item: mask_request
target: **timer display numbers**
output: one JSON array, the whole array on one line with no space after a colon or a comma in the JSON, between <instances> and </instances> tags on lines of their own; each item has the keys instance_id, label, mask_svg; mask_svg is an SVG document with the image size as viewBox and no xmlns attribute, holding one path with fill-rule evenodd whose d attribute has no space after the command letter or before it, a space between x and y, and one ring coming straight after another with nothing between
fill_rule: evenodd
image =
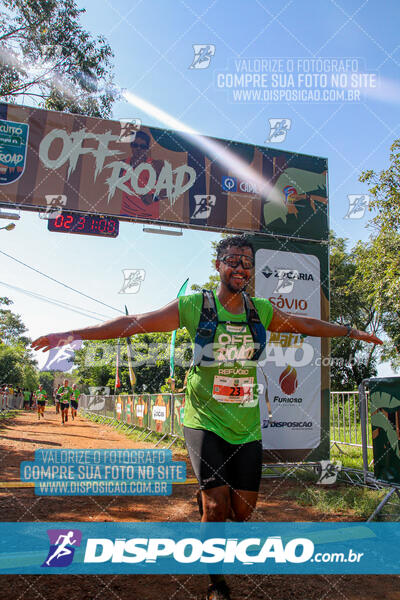
<instances>
[{"instance_id":1,"label":"timer display numbers","mask_svg":"<svg viewBox=\"0 0 400 600\"><path fill-rule=\"evenodd\" d=\"M62 211L57 218L48 220L48 231L79 234L115 238L119 235L119 222L117 218L98 215L90 215L74 212Z\"/></svg>"}]
</instances>

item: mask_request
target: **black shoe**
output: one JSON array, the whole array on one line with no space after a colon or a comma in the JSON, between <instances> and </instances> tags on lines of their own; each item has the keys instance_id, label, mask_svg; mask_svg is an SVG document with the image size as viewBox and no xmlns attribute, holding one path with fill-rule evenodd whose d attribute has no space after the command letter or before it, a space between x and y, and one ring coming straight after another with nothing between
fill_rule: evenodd
<instances>
[{"instance_id":1,"label":"black shoe","mask_svg":"<svg viewBox=\"0 0 400 600\"><path fill-rule=\"evenodd\" d=\"M218 583L210 585L207 591L206 600L231 600L230 591L228 586L225 581L223 581Z\"/></svg>"},{"instance_id":2,"label":"black shoe","mask_svg":"<svg viewBox=\"0 0 400 600\"><path fill-rule=\"evenodd\" d=\"M202 494L200 489L199 489L196 494L196 498L198 506L198 508L201 518L203 515L203 511Z\"/></svg>"}]
</instances>

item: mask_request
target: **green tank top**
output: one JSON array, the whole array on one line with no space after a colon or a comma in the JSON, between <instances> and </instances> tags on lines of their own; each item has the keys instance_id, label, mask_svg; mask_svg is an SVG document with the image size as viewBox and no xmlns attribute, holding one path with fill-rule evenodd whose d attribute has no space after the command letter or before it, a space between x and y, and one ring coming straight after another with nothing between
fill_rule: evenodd
<instances>
[{"instance_id":1,"label":"green tank top","mask_svg":"<svg viewBox=\"0 0 400 600\"><path fill-rule=\"evenodd\" d=\"M184 425L187 427L212 431L230 443L239 444L261 439L261 434L256 367L256 363L247 359L254 347L252 336L247 324L239 324L246 321L246 313L232 314L223 307L214 293L219 321L226 321L230 323L219 323L214 340L214 356L217 363L213 366L200 365L192 368L188 376L184 417ZM187 327L192 343L194 343L202 306L202 293L179 297L180 327ZM267 330L273 315L273 306L268 300L260 298L252 298L262 323Z\"/></svg>"}]
</instances>

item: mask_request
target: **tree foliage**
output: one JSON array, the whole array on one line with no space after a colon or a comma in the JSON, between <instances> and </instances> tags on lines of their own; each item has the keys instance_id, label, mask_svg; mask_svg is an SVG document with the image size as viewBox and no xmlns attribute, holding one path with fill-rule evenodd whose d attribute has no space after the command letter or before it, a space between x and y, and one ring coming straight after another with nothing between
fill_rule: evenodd
<instances>
[{"instance_id":1,"label":"tree foliage","mask_svg":"<svg viewBox=\"0 0 400 600\"><path fill-rule=\"evenodd\" d=\"M0 98L11 103L21 96L38 101L41 105L49 109L101 117L110 117L112 104L116 96L115 92L112 88L111 61L113 54L109 45L102 36L94 37L81 26L79 19L84 10L78 8L74 0L2 0L0 12Z\"/></svg>"},{"instance_id":2,"label":"tree foliage","mask_svg":"<svg viewBox=\"0 0 400 600\"><path fill-rule=\"evenodd\" d=\"M400 139L396 139L391 147L390 154L390 166L378 173L373 170L367 170L362 173L360 177L360 181L365 182L372 186L369 190L372 196L371 207L376 209L377 213L372 219L370 224L376 229L383 234L400 233Z\"/></svg>"},{"instance_id":3,"label":"tree foliage","mask_svg":"<svg viewBox=\"0 0 400 600\"><path fill-rule=\"evenodd\" d=\"M135 393L159 393L170 373L170 347L171 333L150 333L132 336L132 363L136 378ZM88 388L92 386L101 387L108 386L113 394L115 383L117 344L116 340L106 340L85 342L83 348L75 353L75 374L79 377L79 381ZM176 339L175 358L175 372L176 388L182 387L186 371L190 363L191 354L189 350L190 344L189 336L185 330L178 330ZM124 340L121 339L119 369L119 374L121 385L118 392L127 394L132 392L129 376L127 348Z\"/></svg>"},{"instance_id":4,"label":"tree foliage","mask_svg":"<svg viewBox=\"0 0 400 600\"><path fill-rule=\"evenodd\" d=\"M22 321L20 316L14 313L9 308L1 308L3 306L9 306L14 303L7 297L0 297L0 338L0 342L10 345L20 342L27 344L30 340L22 335L22 334L28 331Z\"/></svg>"}]
</instances>

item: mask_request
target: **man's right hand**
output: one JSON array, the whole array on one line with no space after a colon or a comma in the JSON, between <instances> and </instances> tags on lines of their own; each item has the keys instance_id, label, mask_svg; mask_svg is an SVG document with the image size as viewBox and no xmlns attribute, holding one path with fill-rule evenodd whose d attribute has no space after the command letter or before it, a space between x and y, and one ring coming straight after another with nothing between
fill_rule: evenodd
<instances>
[{"instance_id":1,"label":"man's right hand","mask_svg":"<svg viewBox=\"0 0 400 600\"><path fill-rule=\"evenodd\" d=\"M40 337L33 341L31 345L32 348L37 351L42 350L44 352L56 347L60 347L66 345L70 343L76 339L71 332L64 332L58 333L48 334Z\"/></svg>"}]
</instances>

